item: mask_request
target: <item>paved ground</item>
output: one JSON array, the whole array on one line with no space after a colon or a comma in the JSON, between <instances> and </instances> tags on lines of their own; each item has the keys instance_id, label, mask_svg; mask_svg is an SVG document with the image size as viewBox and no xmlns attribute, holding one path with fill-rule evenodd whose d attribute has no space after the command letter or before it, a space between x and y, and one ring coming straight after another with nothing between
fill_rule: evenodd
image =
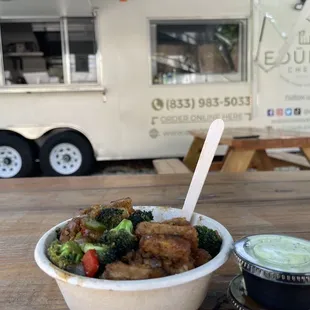
<instances>
[{"instance_id":1,"label":"paved ground","mask_svg":"<svg viewBox=\"0 0 310 310\"><path fill-rule=\"evenodd\" d=\"M153 166L152 161L153 160L132 160L130 161L113 161L101 162L97 163L97 167L96 171L93 175L105 174L103 175L120 174L154 174L156 173Z\"/></svg>"},{"instance_id":2,"label":"paved ground","mask_svg":"<svg viewBox=\"0 0 310 310\"><path fill-rule=\"evenodd\" d=\"M92 175L103 175L124 174L156 174L152 163L152 159L149 160L135 160L113 161L97 162ZM39 165L37 161L35 171L33 177L38 177L42 176Z\"/></svg>"}]
</instances>

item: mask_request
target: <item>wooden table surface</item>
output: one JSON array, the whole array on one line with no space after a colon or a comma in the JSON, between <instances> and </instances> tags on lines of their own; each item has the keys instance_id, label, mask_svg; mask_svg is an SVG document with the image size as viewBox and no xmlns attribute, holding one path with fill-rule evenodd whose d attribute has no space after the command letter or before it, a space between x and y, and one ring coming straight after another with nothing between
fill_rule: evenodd
<instances>
[{"instance_id":1,"label":"wooden table surface","mask_svg":"<svg viewBox=\"0 0 310 310\"><path fill-rule=\"evenodd\" d=\"M284 147L282 148L297 147L309 147L310 143L310 133L298 131L268 128L243 127L239 128L232 128L226 127L219 144L226 145L232 147L236 147L246 149L254 149L256 150L261 149L263 150L267 148L277 148ZM194 137L198 137L202 139L205 139L207 132L199 131L191 131L191 133ZM258 138L254 138L256 135ZM250 139L251 135L253 138Z\"/></svg>"},{"instance_id":2,"label":"wooden table surface","mask_svg":"<svg viewBox=\"0 0 310 310\"><path fill-rule=\"evenodd\" d=\"M78 209L96 203L108 202L121 197L130 196L136 205L168 205L174 207L182 207L190 180L190 175L147 175L143 176L104 176L73 178L48 178L8 180L0 180L0 309L5 310L68 310L55 282L40 270L34 262L33 253L37 241L44 232L59 222L71 217ZM310 227L309 223L310 213L310 171L298 172L255 172L236 174L217 173L209 176L201 196L196 210L213 218L225 225L236 240L246 235L257 233L282 233L310 239ZM214 275L208 296L200 310L230 310L235 309L226 301L226 292L229 282L239 272L235 262L232 258Z\"/></svg>"}]
</instances>

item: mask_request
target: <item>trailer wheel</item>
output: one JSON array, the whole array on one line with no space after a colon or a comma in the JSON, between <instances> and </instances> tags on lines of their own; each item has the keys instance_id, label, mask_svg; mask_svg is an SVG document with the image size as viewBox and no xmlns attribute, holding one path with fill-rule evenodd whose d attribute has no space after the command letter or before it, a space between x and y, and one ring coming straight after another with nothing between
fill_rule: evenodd
<instances>
[{"instance_id":1,"label":"trailer wheel","mask_svg":"<svg viewBox=\"0 0 310 310\"><path fill-rule=\"evenodd\" d=\"M94 162L94 157L93 150L88 140L78 133L71 131L65 131L50 136L42 146L40 152L40 164L42 172L47 176L76 176L85 175L91 172Z\"/></svg>"},{"instance_id":2,"label":"trailer wheel","mask_svg":"<svg viewBox=\"0 0 310 310\"><path fill-rule=\"evenodd\" d=\"M27 140L12 133L2 132L0 135L0 178L19 178L31 176L34 166L34 160L35 160L32 147L27 141Z\"/></svg>"}]
</instances>

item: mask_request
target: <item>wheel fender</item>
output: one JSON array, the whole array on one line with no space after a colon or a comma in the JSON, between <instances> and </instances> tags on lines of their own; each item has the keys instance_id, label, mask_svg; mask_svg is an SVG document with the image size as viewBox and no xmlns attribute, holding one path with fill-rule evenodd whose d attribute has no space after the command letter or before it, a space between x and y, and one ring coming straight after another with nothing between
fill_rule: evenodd
<instances>
[{"instance_id":1,"label":"wheel fender","mask_svg":"<svg viewBox=\"0 0 310 310\"><path fill-rule=\"evenodd\" d=\"M53 134L53 132L70 130L74 130L82 135L88 140L91 145L93 149L95 158L97 158L97 155L98 145L96 145L89 135L85 133L82 129L77 126L76 126L69 124L56 124L58 125L43 126L39 126L35 125L31 126L9 126L5 128L0 128L0 132L3 131L11 132L16 133L21 136L27 139L28 140L35 140L39 139L43 137L47 134Z\"/></svg>"},{"instance_id":2,"label":"wheel fender","mask_svg":"<svg viewBox=\"0 0 310 310\"><path fill-rule=\"evenodd\" d=\"M30 140L35 140L39 138L45 134L45 133L55 129L57 129L53 126L33 126L29 127L8 127L4 129L4 128L1 130L5 131L9 131L14 132Z\"/></svg>"}]
</instances>

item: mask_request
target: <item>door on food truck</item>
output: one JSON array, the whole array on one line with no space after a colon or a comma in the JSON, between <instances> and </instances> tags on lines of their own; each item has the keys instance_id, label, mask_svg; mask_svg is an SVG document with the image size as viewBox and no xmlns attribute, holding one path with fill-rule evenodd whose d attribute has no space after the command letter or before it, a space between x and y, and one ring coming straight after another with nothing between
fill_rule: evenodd
<instances>
[{"instance_id":1,"label":"door on food truck","mask_svg":"<svg viewBox=\"0 0 310 310\"><path fill-rule=\"evenodd\" d=\"M259 0L254 9L254 27L256 36L255 40L256 44L256 51L259 51L257 59L257 96L255 102L254 112L257 119L264 125L279 128L287 128L303 130L309 130L310 128L310 56L310 22L305 19L304 22L300 23L301 8L306 1L292 0ZM288 50L285 54L279 66L271 70L270 68L274 66L278 55L279 50L297 22L299 26ZM258 48L259 36L262 33L260 49Z\"/></svg>"},{"instance_id":2,"label":"door on food truck","mask_svg":"<svg viewBox=\"0 0 310 310\"><path fill-rule=\"evenodd\" d=\"M238 126L248 124L251 113L251 61L250 56L251 0L240 0L236 2L225 0L214 1L206 0L194 0L190 2L183 0L170 0L169 4L164 0L151 1L139 0L129 1L110 1L101 12L101 21L103 64L107 90L107 101L109 105L109 92L117 92L119 101L122 131L122 155L127 158L150 158L166 156L183 156L187 150L191 139L189 130L198 129L206 130L214 118L223 118L229 126ZM114 84L110 86L110 78L114 80Z\"/></svg>"}]
</instances>

